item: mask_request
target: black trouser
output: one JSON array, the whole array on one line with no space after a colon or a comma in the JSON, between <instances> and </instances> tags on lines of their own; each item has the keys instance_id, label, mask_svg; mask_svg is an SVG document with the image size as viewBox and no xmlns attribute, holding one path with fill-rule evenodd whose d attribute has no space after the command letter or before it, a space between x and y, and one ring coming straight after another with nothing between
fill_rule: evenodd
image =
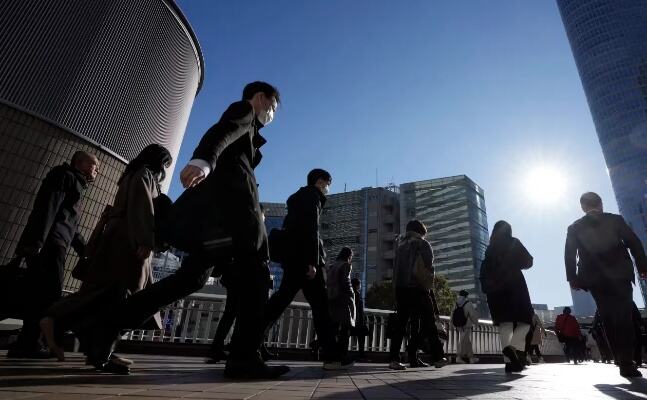
<instances>
[{"instance_id":1,"label":"black trouser","mask_svg":"<svg viewBox=\"0 0 647 400\"><path fill-rule=\"evenodd\" d=\"M365 332L366 330L364 326L359 326L361 327L356 327L355 330L351 330L351 335L356 337L359 357L364 357L365 355L365 345L366 337Z\"/></svg>"},{"instance_id":2,"label":"black trouser","mask_svg":"<svg viewBox=\"0 0 647 400\"><path fill-rule=\"evenodd\" d=\"M542 355L540 351L539 345L530 345L527 351L527 354L530 355L534 352L536 356L541 358L542 356Z\"/></svg>"},{"instance_id":3,"label":"black trouser","mask_svg":"<svg viewBox=\"0 0 647 400\"><path fill-rule=\"evenodd\" d=\"M281 315L293 300L300 289L311 307L313 321L319 344L323 349L325 361L331 361L336 359L336 346L333 329L333 323L328 310L328 298L322 268L318 268L315 277L311 280L307 279L305 266L301 266L286 264L284 268L284 272L279 289L271 297L268 302L264 319L266 329L276 322Z\"/></svg>"},{"instance_id":4,"label":"black trouser","mask_svg":"<svg viewBox=\"0 0 647 400\"><path fill-rule=\"evenodd\" d=\"M122 329L136 329L161 308L202 288L210 276L213 269L213 262L206 256L190 254L183 261L181 266L175 273L136 293L123 302L113 316L113 320L108 322L110 328L100 333L95 330L95 334L100 335L103 342L114 339L114 335ZM257 353L262 341L263 333L262 319L264 314L269 277L267 263L263 260L239 257L231 266L231 286L245 290L245 295L241 297L236 309L236 322L232 338L230 355L227 361L242 362L258 359ZM103 346L98 350L95 345L92 354L93 358L104 359L109 355L109 348Z\"/></svg>"},{"instance_id":5,"label":"black trouser","mask_svg":"<svg viewBox=\"0 0 647 400\"><path fill-rule=\"evenodd\" d=\"M341 324L335 321L332 326L333 331L336 336L336 356L337 360L345 360L348 355L348 351L350 336L350 331L351 327L347 325Z\"/></svg>"},{"instance_id":6,"label":"black trouser","mask_svg":"<svg viewBox=\"0 0 647 400\"><path fill-rule=\"evenodd\" d=\"M62 292L67 247L51 240L46 242L38 255L26 258L27 270L26 279L31 285L30 290L26 299L25 314L21 331L18 337L16 345L22 348L29 349L39 348L40 329L38 323L49 307L61 298Z\"/></svg>"},{"instance_id":7,"label":"black trouser","mask_svg":"<svg viewBox=\"0 0 647 400\"><path fill-rule=\"evenodd\" d=\"M437 329L435 325L434 308L429 292L422 289L416 288L403 287L396 289L397 326L391 342L390 353L390 361L400 361L400 348L406 331L407 323L411 323L411 333L409 343L407 348L410 362L415 362L417 350L421 348L425 340L428 340L429 346L429 352L433 361L437 361L444 357L444 352L442 343L438 337Z\"/></svg>"},{"instance_id":8,"label":"black trouser","mask_svg":"<svg viewBox=\"0 0 647 400\"><path fill-rule=\"evenodd\" d=\"M614 354L617 363L621 366L633 365L634 348L636 339L634 329L632 317L634 304L632 296L633 294L631 281L614 281L610 280L601 285L591 288L591 293L596 303L604 328L609 344Z\"/></svg>"},{"instance_id":9,"label":"black trouser","mask_svg":"<svg viewBox=\"0 0 647 400\"><path fill-rule=\"evenodd\" d=\"M232 326L236 318L236 311L239 306L240 299L239 296L239 292L235 285L228 285L227 290L227 296L224 310L221 316L210 348L211 354L222 351L224 347L224 341Z\"/></svg>"},{"instance_id":10,"label":"black trouser","mask_svg":"<svg viewBox=\"0 0 647 400\"><path fill-rule=\"evenodd\" d=\"M583 357L580 350L581 342L580 338L570 337L566 337L564 344L564 351L566 356L568 360L581 361Z\"/></svg>"}]
</instances>

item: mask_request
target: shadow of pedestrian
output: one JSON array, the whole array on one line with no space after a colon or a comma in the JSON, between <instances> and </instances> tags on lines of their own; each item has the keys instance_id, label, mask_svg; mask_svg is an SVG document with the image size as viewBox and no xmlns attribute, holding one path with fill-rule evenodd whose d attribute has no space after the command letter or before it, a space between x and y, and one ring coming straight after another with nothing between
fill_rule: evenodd
<instances>
[{"instance_id":1,"label":"shadow of pedestrian","mask_svg":"<svg viewBox=\"0 0 647 400\"><path fill-rule=\"evenodd\" d=\"M647 379L641 378L631 379L631 383L618 385L604 384L597 384L593 386L605 395L615 399L630 400L643 400L647 399Z\"/></svg>"}]
</instances>

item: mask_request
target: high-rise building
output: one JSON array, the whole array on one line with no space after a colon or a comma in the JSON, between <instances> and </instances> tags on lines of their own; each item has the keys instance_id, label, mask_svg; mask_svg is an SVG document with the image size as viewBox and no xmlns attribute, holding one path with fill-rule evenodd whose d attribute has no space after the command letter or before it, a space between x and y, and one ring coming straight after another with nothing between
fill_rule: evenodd
<instances>
[{"instance_id":1,"label":"high-rise building","mask_svg":"<svg viewBox=\"0 0 647 400\"><path fill-rule=\"evenodd\" d=\"M105 205L112 202L117 188L117 182L127 163L148 144L158 143L167 147L176 160L194 99L200 88L203 76L203 59L197 39L182 13L173 0L103 0L98 2L81 0L51 1L27 0L2 0L0 20L0 265L11 258L31 210L34 197L42 179L53 166L68 162L75 151L83 150L96 154L101 163L99 176L86 193L81 203L80 231L87 237L97 221ZM79 284L67 274L64 288L74 290ZM76 257L68 257L67 272Z\"/></svg>"},{"instance_id":2,"label":"high-rise building","mask_svg":"<svg viewBox=\"0 0 647 400\"><path fill-rule=\"evenodd\" d=\"M397 188L374 188L368 187L360 190L329 195L320 221L321 225L320 230L327 255L327 263L333 262L342 247L350 247L354 253L352 265L353 269L352 275L362 280L362 290L363 296L374 283L392 279L395 250L395 239L399 230L399 208Z\"/></svg>"},{"instance_id":3,"label":"high-rise building","mask_svg":"<svg viewBox=\"0 0 647 400\"><path fill-rule=\"evenodd\" d=\"M558 0L557 2L579 73L605 159L620 212L642 240L643 245L647 245L647 26L647 2L631 0L596 1ZM641 279L642 298L647 302L647 283Z\"/></svg>"},{"instance_id":4,"label":"high-rise building","mask_svg":"<svg viewBox=\"0 0 647 400\"><path fill-rule=\"evenodd\" d=\"M262 202L265 218L265 225L268 235L272 229L280 229L287 213L286 203L276 203ZM280 264L274 262L270 262L269 267L274 286L273 290L277 290L281 282L283 274L283 270Z\"/></svg>"},{"instance_id":5,"label":"high-rise building","mask_svg":"<svg viewBox=\"0 0 647 400\"><path fill-rule=\"evenodd\" d=\"M575 290L571 289L571 295L573 303L573 307L572 312L574 316L581 317L593 317L597 309L597 306L590 292L581 290Z\"/></svg>"},{"instance_id":6,"label":"high-rise building","mask_svg":"<svg viewBox=\"0 0 647 400\"><path fill-rule=\"evenodd\" d=\"M489 315L485 297L480 288L479 273L489 238L485 202L483 189L464 175L400 184L400 231L404 233L407 222L412 219L417 219L423 222L428 230L427 239L432 245L434 252L434 264L436 273L445 276L452 290L456 292L464 289L470 293L470 297L478 303L478 309L482 316Z\"/></svg>"}]
</instances>

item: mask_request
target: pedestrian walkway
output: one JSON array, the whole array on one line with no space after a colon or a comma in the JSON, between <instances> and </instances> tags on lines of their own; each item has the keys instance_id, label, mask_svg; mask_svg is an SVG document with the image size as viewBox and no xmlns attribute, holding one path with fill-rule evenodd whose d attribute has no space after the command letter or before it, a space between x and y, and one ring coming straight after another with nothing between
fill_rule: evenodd
<instances>
[{"instance_id":1,"label":"pedestrian walkway","mask_svg":"<svg viewBox=\"0 0 647 400\"><path fill-rule=\"evenodd\" d=\"M628 380L619 376L614 366L590 363L578 366L563 364L546 364L531 366L523 375L505 376L502 365L487 364L471 365L451 365L441 369L428 368L394 372L382 364L360 364L350 371L337 373L321 371L321 364L308 362L289 362L293 370L281 381L230 381L222 377L223 365L207 365L199 358L136 355L132 357L137 363L131 376L118 376L98 373L83 364L82 355L71 355L66 362L27 360L9 360L4 357L5 352L0 352L0 399L79 400L111 399L120 400L175 399L225 399L276 400L327 399L334 400L449 399L647 399L647 379Z\"/></svg>"}]
</instances>

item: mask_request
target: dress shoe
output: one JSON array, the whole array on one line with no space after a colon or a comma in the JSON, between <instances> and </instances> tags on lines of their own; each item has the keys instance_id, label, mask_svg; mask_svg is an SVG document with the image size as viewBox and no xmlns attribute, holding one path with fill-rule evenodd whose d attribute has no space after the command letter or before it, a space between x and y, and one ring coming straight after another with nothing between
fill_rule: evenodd
<instances>
[{"instance_id":1,"label":"dress shoe","mask_svg":"<svg viewBox=\"0 0 647 400\"><path fill-rule=\"evenodd\" d=\"M279 354L270 352L265 345L266 344L262 344L259 350L263 361L267 361L271 359L275 359L279 356L277 355Z\"/></svg>"},{"instance_id":2,"label":"dress shoe","mask_svg":"<svg viewBox=\"0 0 647 400\"><path fill-rule=\"evenodd\" d=\"M510 368L509 366L510 372L520 372L523 370L523 366L518 358L516 350L511 346L506 346L502 351L503 355L505 355L509 360ZM507 370L506 368L506 372L508 372ZM506 366L507 369L507 363Z\"/></svg>"},{"instance_id":3,"label":"dress shoe","mask_svg":"<svg viewBox=\"0 0 647 400\"><path fill-rule=\"evenodd\" d=\"M430 365L417 358L418 359L414 359L414 361L410 362L410 368L426 368L430 366Z\"/></svg>"}]
</instances>

